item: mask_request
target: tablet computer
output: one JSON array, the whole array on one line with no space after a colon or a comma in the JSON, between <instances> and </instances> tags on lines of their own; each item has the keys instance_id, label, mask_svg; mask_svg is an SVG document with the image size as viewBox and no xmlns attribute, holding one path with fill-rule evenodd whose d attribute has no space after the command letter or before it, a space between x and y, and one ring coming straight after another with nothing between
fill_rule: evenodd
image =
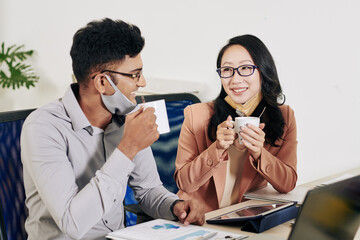
<instances>
[{"instance_id":1,"label":"tablet computer","mask_svg":"<svg viewBox=\"0 0 360 240\"><path fill-rule=\"evenodd\" d=\"M244 207L238 209L227 213L222 214L218 216L206 220L207 223L229 223L245 221L257 219L261 217L276 211L292 206L296 204L296 202L281 202L273 201L268 203L264 204L251 205Z\"/></svg>"}]
</instances>

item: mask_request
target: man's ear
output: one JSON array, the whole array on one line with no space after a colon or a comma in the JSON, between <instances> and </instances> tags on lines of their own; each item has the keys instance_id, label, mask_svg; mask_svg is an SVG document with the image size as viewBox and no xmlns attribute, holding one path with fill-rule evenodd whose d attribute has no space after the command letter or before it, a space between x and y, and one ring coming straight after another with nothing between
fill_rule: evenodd
<instances>
[{"instance_id":1,"label":"man's ear","mask_svg":"<svg viewBox=\"0 0 360 240\"><path fill-rule=\"evenodd\" d=\"M104 94L106 89L105 86L105 85L107 81L105 77L101 74L97 74L93 80L94 85L95 89L97 89L99 93L100 93Z\"/></svg>"}]
</instances>

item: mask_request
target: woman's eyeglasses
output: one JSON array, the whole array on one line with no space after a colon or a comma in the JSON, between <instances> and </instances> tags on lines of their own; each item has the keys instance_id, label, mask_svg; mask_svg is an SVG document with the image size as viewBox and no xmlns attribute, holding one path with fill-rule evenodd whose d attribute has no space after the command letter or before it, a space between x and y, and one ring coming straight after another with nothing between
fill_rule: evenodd
<instances>
[{"instance_id":1,"label":"woman's eyeglasses","mask_svg":"<svg viewBox=\"0 0 360 240\"><path fill-rule=\"evenodd\" d=\"M231 67L227 67L227 66L216 69L217 72L221 78L229 78L235 75L235 70L236 70L240 76L249 76L253 74L256 68L258 68L257 66L253 65L242 65L236 68Z\"/></svg>"}]
</instances>

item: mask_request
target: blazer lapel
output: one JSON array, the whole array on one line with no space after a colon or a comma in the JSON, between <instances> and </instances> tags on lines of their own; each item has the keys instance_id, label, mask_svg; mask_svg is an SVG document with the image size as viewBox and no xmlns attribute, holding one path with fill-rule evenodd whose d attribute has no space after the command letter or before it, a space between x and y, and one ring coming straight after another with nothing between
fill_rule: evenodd
<instances>
[{"instance_id":1,"label":"blazer lapel","mask_svg":"<svg viewBox=\"0 0 360 240\"><path fill-rule=\"evenodd\" d=\"M218 201L218 208L220 205L220 203L222 199L225 186L226 176L227 165L228 161L225 161L221 163L215 168L217 168L213 176L216 193ZM238 201L240 202L243 196L243 195L247 190L251 184L257 173L257 171L255 171L250 163L249 157L248 156L246 160L244 163L244 169L242 174L242 178L239 187L240 188L239 195L239 199Z\"/></svg>"},{"instance_id":2,"label":"blazer lapel","mask_svg":"<svg viewBox=\"0 0 360 240\"><path fill-rule=\"evenodd\" d=\"M225 186L226 176L227 165L228 161L223 161L225 162L220 163L216 166L216 170L213 176L216 194L218 202L218 208L220 205L220 203L222 199ZM249 154L248 156L244 163L244 169L242 175L242 177L239 188L240 188L239 195L239 203L241 200L243 195L247 190L255 177L257 173L257 171L253 168L251 164L250 165Z\"/></svg>"},{"instance_id":3,"label":"blazer lapel","mask_svg":"<svg viewBox=\"0 0 360 240\"><path fill-rule=\"evenodd\" d=\"M240 188L238 202L240 202L241 201L244 194L249 188L250 185L254 179L257 173L257 172L253 167L250 162L249 157L249 153L244 163L244 168L243 170L242 177L239 188Z\"/></svg>"},{"instance_id":4,"label":"blazer lapel","mask_svg":"<svg viewBox=\"0 0 360 240\"><path fill-rule=\"evenodd\" d=\"M251 184L255 178L257 173L258 173L251 164L250 161L250 156L248 152L248 156L244 164L244 170L241 183L240 183L239 202L242 200L243 196L249 189ZM264 148L268 151L270 151L271 146L265 146Z\"/></svg>"},{"instance_id":5,"label":"blazer lapel","mask_svg":"<svg viewBox=\"0 0 360 240\"><path fill-rule=\"evenodd\" d=\"M214 182L217 198L218 202L218 206L217 207L219 208L222 198L225 186L226 176L227 165L227 161L223 161L225 162L220 163L215 167L217 168L214 174L213 175Z\"/></svg>"},{"instance_id":6,"label":"blazer lapel","mask_svg":"<svg viewBox=\"0 0 360 240\"><path fill-rule=\"evenodd\" d=\"M218 205L217 208L219 208L222 197L224 190L226 177L227 161L224 161L220 163L215 167L216 169L212 177L214 182ZM208 137L206 132L206 138L205 136L207 147L208 147L213 143Z\"/></svg>"}]
</instances>

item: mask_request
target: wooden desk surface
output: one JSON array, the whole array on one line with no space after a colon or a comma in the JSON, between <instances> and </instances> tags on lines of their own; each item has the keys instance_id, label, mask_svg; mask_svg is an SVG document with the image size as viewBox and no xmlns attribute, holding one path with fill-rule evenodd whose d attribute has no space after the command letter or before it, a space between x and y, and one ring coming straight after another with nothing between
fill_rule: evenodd
<instances>
[{"instance_id":1,"label":"wooden desk surface","mask_svg":"<svg viewBox=\"0 0 360 240\"><path fill-rule=\"evenodd\" d=\"M289 221L268 230L260 234L280 237L284 239L287 239L289 235L291 230L291 226L294 220ZM300 185L301 186L312 188L320 184L340 177L346 174L350 174L354 176L360 175L360 167L348 171L342 172L326 177L307 183ZM223 213L229 212L248 205L254 203L260 203L263 201L255 200L248 200L248 201L240 203L224 208L212 211L205 214L205 219L208 219L214 217ZM222 225L210 224L204 223L204 227L230 232L247 235L251 236L254 235L260 235L258 234L249 232L241 231L240 226L228 226ZM354 239L355 240L360 240L360 227Z\"/></svg>"}]
</instances>

